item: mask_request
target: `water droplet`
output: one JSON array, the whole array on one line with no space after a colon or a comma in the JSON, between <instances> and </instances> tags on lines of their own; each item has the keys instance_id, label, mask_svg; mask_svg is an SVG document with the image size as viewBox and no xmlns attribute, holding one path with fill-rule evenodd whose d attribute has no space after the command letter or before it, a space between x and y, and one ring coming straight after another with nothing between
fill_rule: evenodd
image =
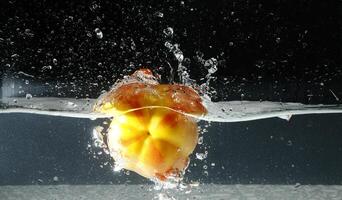
<instances>
[{"instance_id":1,"label":"water droplet","mask_svg":"<svg viewBox=\"0 0 342 200\"><path fill-rule=\"evenodd\" d=\"M131 48L134 52L136 49L136 45L133 39L131 39Z\"/></svg>"},{"instance_id":2,"label":"water droplet","mask_svg":"<svg viewBox=\"0 0 342 200\"><path fill-rule=\"evenodd\" d=\"M15 54L11 55L11 58L18 58L20 56L18 54Z\"/></svg>"},{"instance_id":3,"label":"water droplet","mask_svg":"<svg viewBox=\"0 0 342 200\"><path fill-rule=\"evenodd\" d=\"M25 84L29 84L29 80L25 80Z\"/></svg>"},{"instance_id":4,"label":"water droplet","mask_svg":"<svg viewBox=\"0 0 342 200\"><path fill-rule=\"evenodd\" d=\"M174 32L172 27L167 27L167 28L163 30L164 35L167 37L172 37Z\"/></svg>"},{"instance_id":5,"label":"water droplet","mask_svg":"<svg viewBox=\"0 0 342 200\"><path fill-rule=\"evenodd\" d=\"M280 43L280 38L278 36L276 39L276 43Z\"/></svg>"},{"instance_id":6,"label":"water droplet","mask_svg":"<svg viewBox=\"0 0 342 200\"><path fill-rule=\"evenodd\" d=\"M102 79L104 77L102 75L98 75L97 77L98 79Z\"/></svg>"},{"instance_id":7,"label":"water droplet","mask_svg":"<svg viewBox=\"0 0 342 200\"><path fill-rule=\"evenodd\" d=\"M182 51L178 49L173 52L174 54L174 55L180 64L184 59L184 56Z\"/></svg>"},{"instance_id":8,"label":"water droplet","mask_svg":"<svg viewBox=\"0 0 342 200\"><path fill-rule=\"evenodd\" d=\"M90 33L88 30L86 35L89 37L92 37L91 31Z\"/></svg>"},{"instance_id":9,"label":"water droplet","mask_svg":"<svg viewBox=\"0 0 342 200\"><path fill-rule=\"evenodd\" d=\"M50 65L46 65L48 66L43 66L42 69L42 71L51 70L52 68L52 66Z\"/></svg>"},{"instance_id":10,"label":"water droplet","mask_svg":"<svg viewBox=\"0 0 342 200\"><path fill-rule=\"evenodd\" d=\"M173 48L173 45L169 42L167 40L164 44L164 46L170 50L170 52Z\"/></svg>"},{"instance_id":11,"label":"water droplet","mask_svg":"<svg viewBox=\"0 0 342 200\"><path fill-rule=\"evenodd\" d=\"M95 0L94 3L93 1L90 7L91 12L92 11L96 11L96 9L100 8L100 4L99 6Z\"/></svg>"},{"instance_id":12,"label":"water droplet","mask_svg":"<svg viewBox=\"0 0 342 200\"><path fill-rule=\"evenodd\" d=\"M96 37L99 39L102 39L103 38L103 34L101 30L98 28L97 28L93 31L96 33Z\"/></svg>"},{"instance_id":13,"label":"water droplet","mask_svg":"<svg viewBox=\"0 0 342 200\"><path fill-rule=\"evenodd\" d=\"M208 69L208 73L212 74L216 72L217 71L217 67L216 66L212 66L212 67Z\"/></svg>"},{"instance_id":14,"label":"water droplet","mask_svg":"<svg viewBox=\"0 0 342 200\"><path fill-rule=\"evenodd\" d=\"M56 58L52 58L54 59L52 60L54 65L57 65L57 59Z\"/></svg>"},{"instance_id":15,"label":"water droplet","mask_svg":"<svg viewBox=\"0 0 342 200\"><path fill-rule=\"evenodd\" d=\"M25 35L29 36L30 37L34 37L34 35L30 29L25 29L25 32L24 30Z\"/></svg>"},{"instance_id":16,"label":"water droplet","mask_svg":"<svg viewBox=\"0 0 342 200\"><path fill-rule=\"evenodd\" d=\"M196 158L200 160L205 160L203 159L207 158L207 151L204 153L196 153Z\"/></svg>"},{"instance_id":17,"label":"water droplet","mask_svg":"<svg viewBox=\"0 0 342 200\"><path fill-rule=\"evenodd\" d=\"M203 137L202 136L198 138L198 144L202 144L203 142Z\"/></svg>"},{"instance_id":18,"label":"water droplet","mask_svg":"<svg viewBox=\"0 0 342 200\"><path fill-rule=\"evenodd\" d=\"M204 64L205 68L206 67L216 66L218 62L217 63L217 59L213 58L209 58L211 59L206 60Z\"/></svg>"},{"instance_id":19,"label":"water droplet","mask_svg":"<svg viewBox=\"0 0 342 200\"><path fill-rule=\"evenodd\" d=\"M207 77L209 77L209 76L217 71L217 63L218 65L217 59L213 58L209 58L211 59L206 60L204 64L204 66L208 68L208 73Z\"/></svg>"},{"instance_id":20,"label":"water droplet","mask_svg":"<svg viewBox=\"0 0 342 200\"><path fill-rule=\"evenodd\" d=\"M163 18L164 14L163 13L158 11L158 12L155 13L155 16L162 18Z\"/></svg>"}]
</instances>

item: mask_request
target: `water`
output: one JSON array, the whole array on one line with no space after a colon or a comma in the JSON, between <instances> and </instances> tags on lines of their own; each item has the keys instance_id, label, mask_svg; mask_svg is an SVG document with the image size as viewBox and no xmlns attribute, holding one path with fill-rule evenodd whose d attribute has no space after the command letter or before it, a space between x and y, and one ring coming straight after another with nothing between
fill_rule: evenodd
<instances>
[{"instance_id":1,"label":"water","mask_svg":"<svg viewBox=\"0 0 342 200\"><path fill-rule=\"evenodd\" d=\"M91 133L93 126L102 123L84 118L80 118L18 113L0 114L0 124L2 128L1 149L3 153L1 163L2 177L0 191L3 197L10 199L15 198L41 199L60 198L71 198L75 196L86 199L95 198L99 199L118 198L136 199L140 198L151 199L156 196L166 196L178 199L192 198L203 199L218 199L227 197L240 199L249 198L307 199L309 197L313 199L339 199L341 189L336 178L340 176L340 169L333 166L339 166L341 160L333 155L339 149L341 140L336 140L340 135L340 126L341 116L336 114L322 115L294 116L288 121L277 118L230 123L221 123L213 122L207 128L208 132L203 134L203 144L198 146L191 158L191 163L185 175L185 184L193 185L181 190L172 189L166 190L155 190L154 186L146 179L132 172L128 176L125 171L113 172L110 159L106 154L98 154L102 151L93 145ZM198 152L208 155L203 159L195 157ZM199 125L204 128L207 124L203 120ZM139 190L139 197L135 194ZM15 128L10 124L16 124Z\"/></svg>"}]
</instances>

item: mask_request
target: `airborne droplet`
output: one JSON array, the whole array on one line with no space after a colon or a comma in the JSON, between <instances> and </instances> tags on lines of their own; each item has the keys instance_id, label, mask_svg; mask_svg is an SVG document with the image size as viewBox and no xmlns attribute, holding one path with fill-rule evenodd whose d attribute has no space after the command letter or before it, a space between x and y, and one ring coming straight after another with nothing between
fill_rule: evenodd
<instances>
[{"instance_id":1,"label":"airborne droplet","mask_svg":"<svg viewBox=\"0 0 342 200\"><path fill-rule=\"evenodd\" d=\"M103 38L103 34L101 30L98 28L97 28L93 31L96 33L96 37L99 39L102 39Z\"/></svg>"},{"instance_id":2,"label":"airborne droplet","mask_svg":"<svg viewBox=\"0 0 342 200\"><path fill-rule=\"evenodd\" d=\"M158 11L158 12L155 13L155 17L156 16L160 18L163 18L164 14L163 13Z\"/></svg>"},{"instance_id":3,"label":"airborne droplet","mask_svg":"<svg viewBox=\"0 0 342 200\"><path fill-rule=\"evenodd\" d=\"M172 27L167 27L167 28L163 30L164 35L167 37L172 37L174 32Z\"/></svg>"}]
</instances>

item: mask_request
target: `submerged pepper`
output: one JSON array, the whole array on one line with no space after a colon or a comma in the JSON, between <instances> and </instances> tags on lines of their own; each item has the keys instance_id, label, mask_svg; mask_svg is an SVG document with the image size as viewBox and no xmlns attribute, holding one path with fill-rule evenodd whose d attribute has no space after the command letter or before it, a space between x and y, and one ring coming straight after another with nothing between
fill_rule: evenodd
<instances>
[{"instance_id":1,"label":"submerged pepper","mask_svg":"<svg viewBox=\"0 0 342 200\"><path fill-rule=\"evenodd\" d=\"M106 137L106 142L112 156L116 162L120 162L121 166L126 169L131 170L143 176L151 179L156 178L163 181L171 177L177 177L185 170L189 162L189 156L195 148L198 140L198 129L195 120L185 114L198 115L203 115L207 113L206 109L203 105L200 97L195 90L187 86L178 84L159 84L149 69L142 69L137 71L127 79L120 82L109 92L102 96L93 109L97 112L113 115L113 119L110 124Z\"/></svg>"}]
</instances>

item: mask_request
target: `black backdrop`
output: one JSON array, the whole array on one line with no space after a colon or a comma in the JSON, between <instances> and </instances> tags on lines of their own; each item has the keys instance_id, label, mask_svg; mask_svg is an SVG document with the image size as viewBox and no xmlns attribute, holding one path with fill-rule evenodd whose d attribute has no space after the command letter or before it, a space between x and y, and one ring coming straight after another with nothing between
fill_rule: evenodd
<instances>
[{"instance_id":1,"label":"black backdrop","mask_svg":"<svg viewBox=\"0 0 342 200\"><path fill-rule=\"evenodd\" d=\"M211 82L211 86L217 91L217 95L213 95L213 100L225 100L240 99L242 94L245 99L254 100L293 101L308 103L337 103L331 91L338 96L342 96L341 81L341 40L339 2L334 0L320 1L307 0L293 1L251 1L247 0L197 1L118 1L100 0L76 2L77 1L2 0L0 8L0 68L4 78L15 76L24 82L28 80L31 84L24 86L28 92L33 85L44 85L44 90L34 94L40 96L97 97L102 90L106 90L118 79L143 66L151 68L166 80L170 73L168 63L176 69L177 63L174 57L163 44L167 41L173 44L179 44L186 60L183 64L187 67L191 75L198 83L202 83L201 79L208 73L202 61L213 58L218 60L218 70L214 75L217 79ZM168 27L173 27L173 36L166 36L162 31ZM102 32L103 38L99 40L95 31L96 27ZM24 76L20 71L33 76Z\"/></svg>"}]
</instances>

